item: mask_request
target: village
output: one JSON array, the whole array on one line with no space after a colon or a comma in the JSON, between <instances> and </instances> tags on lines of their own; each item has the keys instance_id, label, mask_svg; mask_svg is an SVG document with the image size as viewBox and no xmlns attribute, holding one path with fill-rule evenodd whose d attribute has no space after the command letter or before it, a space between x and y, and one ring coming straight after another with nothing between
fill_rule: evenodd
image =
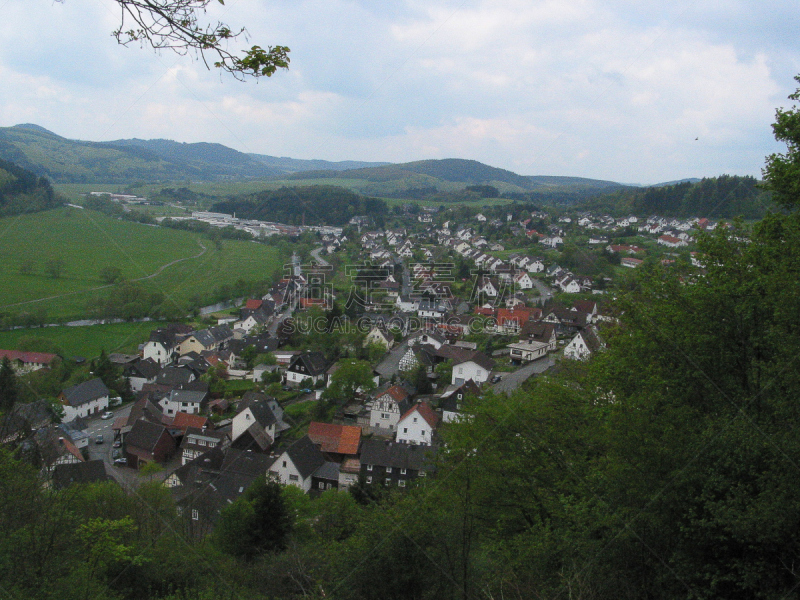
<instances>
[{"instance_id":1,"label":"village","mask_svg":"<svg viewBox=\"0 0 800 600\"><path fill-rule=\"evenodd\" d=\"M596 216L586 213L560 214L495 207L457 220L427 207L413 211L401 211L397 219L406 226L379 230L366 218L354 218L346 228L316 228L318 245L308 258L295 256L282 277L263 297L246 299L240 309L207 317L202 328L182 322L154 329L135 354L110 353L106 358L124 382L126 402L98 376L63 390L58 397L61 416L54 418L46 400L17 405L4 421L0 440L34 457L50 484L60 489L73 483L111 480L134 490L143 472L160 479L171 492L190 529L199 536L211 531L223 508L241 495L261 475L312 494L332 489L407 488L435 475L440 429L469 417L470 398L510 393L566 361L586 361L605 347L603 329L614 324L614 280L649 260L668 266L684 259L702 270L701 258L689 248L698 234L718 226L706 220ZM54 354L1 350L18 374L49 368L60 358ZM239 225L234 216L198 214L218 226ZM596 262L599 256L606 268L581 271L579 266ZM570 245L584 257L581 261L561 253Z\"/></svg>"}]
</instances>

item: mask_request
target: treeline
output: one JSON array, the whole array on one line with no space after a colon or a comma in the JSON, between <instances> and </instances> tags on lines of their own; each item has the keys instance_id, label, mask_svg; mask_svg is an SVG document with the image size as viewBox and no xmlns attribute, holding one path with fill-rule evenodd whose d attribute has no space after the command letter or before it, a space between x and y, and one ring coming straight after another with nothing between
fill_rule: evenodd
<instances>
[{"instance_id":1,"label":"treeline","mask_svg":"<svg viewBox=\"0 0 800 600\"><path fill-rule=\"evenodd\" d=\"M41 177L9 161L0 160L0 216L5 216L42 211L62 206L66 201L55 193L46 177Z\"/></svg>"},{"instance_id":2,"label":"treeline","mask_svg":"<svg viewBox=\"0 0 800 600\"><path fill-rule=\"evenodd\" d=\"M361 196L343 188L332 186L308 186L296 188L283 187L277 190L270 190L251 195L231 199L214 204L211 210L230 214L235 212L238 218L255 219L278 222L295 225L345 225L354 216L364 215L380 219L388 213L386 202L378 199Z\"/></svg>"},{"instance_id":3,"label":"treeline","mask_svg":"<svg viewBox=\"0 0 800 600\"><path fill-rule=\"evenodd\" d=\"M126 211L120 203L112 201L109 197L94 195L87 195L83 202L83 206L87 209L96 211L119 219L147 224L155 224L156 222L152 216L146 213L132 209Z\"/></svg>"},{"instance_id":4,"label":"treeline","mask_svg":"<svg viewBox=\"0 0 800 600\"><path fill-rule=\"evenodd\" d=\"M705 178L696 183L686 182L668 186L635 189L629 188L614 194L601 196L586 205L590 209L605 209L618 214L632 213L637 214L654 214L675 217L706 217L712 219L742 217L746 219L758 219L763 217L771 206L770 193L760 186L758 180L750 176L740 176L723 175L713 178Z\"/></svg>"}]
</instances>

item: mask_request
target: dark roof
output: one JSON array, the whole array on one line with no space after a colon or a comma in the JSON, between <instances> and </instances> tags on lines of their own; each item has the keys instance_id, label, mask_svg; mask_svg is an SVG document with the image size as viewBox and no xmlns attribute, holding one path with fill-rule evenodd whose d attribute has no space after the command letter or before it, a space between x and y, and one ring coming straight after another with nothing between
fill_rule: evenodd
<instances>
[{"instance_id":1,"label":"dark roof","mask_svg":"<svg viewBox=\"0 0 800 600\"><path fill-rule=\"evenodd\" d=\"M265 454L240 450L233 448L229 448L226 453L222 464L220 468L221 472L230 473L253 478L266 475L269 468L274 463L275 458Z\"/></svg>"},{"instance_id":2,"label":"dark roof","mask_svg":"<svg viewBox=\"0 0 800 600\"><path fill-rule=\"evenodd\" d=\"M419 446L375 439L363 441L360 460L362 465L368 464L386 467L398 468L419 471L429 463L436 448L429 446Z\"/></svg>"},{"instance_id":3,"label":"dark roof","mask_svg":"<svg viewBox=\"0 0 800 600\"><path fill-rule=\"evenodd\" d=\"M125 375L129 377L141 377L152 381L158 374L161 368L156 362L149 358L147 359L143 359L130 363L125 366Z\"/></svg>"},{"instance_id":4,"label":"dark roof","mask_svg":"<svg viewBox=\"0 0 800 600\"><path fill-rule=\"evenodd\" d=\"M295 442L285 451L304 480L314 473L325 462L325 458L316 444L306 435Z\"/></svg>"},{"instance_id":5,"label":"dark roof","mask_svg":"<svg viewBox=\"0 0 800 600\"><path fill-rule=\"evenodd\" d=\"M154 450L156 445L163 434L167 431L164 426L145 420L138 420L133 425L131 430L125 438L125 443L128 448L133 447L144 450L150 453Z\"/></svg>"},{"instance_id":6,"label":"dark roof","mask_svg":"<svg viewBox=\"0 0 800 600\"><path fill-rule=\"evenodd\" d=\"M270 407L271 398L262 393L250 390L244 395L237 408L237 414L241 413L245 409L249 408L257 422L264 428L266 428L277 422L277 418Z\"/></svg>"},{"instance_id":7,"label":"dark roof","mask_svg":"<svg viewBox=\"0 0 800 600\"><path fill-rule=\"evenodd\" d=\"M321 352L309 352L297 356L294 358L289 366L289 370L296 371L296 367L298 363L302 363L306 369L304 373L310 376L316 376L324 373L328 369L328 364L324 356Z\"/></svg>"},{"instance_id":8,"label":"dark roof","mask_svg":"<svg viewBox=\"0 0 800 600\"><path fill-rule=\"evenodd\" d=\"M54 488L58 490L63 489L74 483L96 483L115 480L107 473L105 464L103 460L90 460L92 461L56 465L53 470L52 479Z\"/></svg>"},{"instance_id":9,"label":"dark roof","mask_svg":"<svg viewBox=\"0 0 800 600\"><path fill-rule=\"evenodd\" d=\"M79 406L87 403L104 396L109 396L109 390L100 378L96 378L89 381L81 383L63 390L62 395L70 406Z\"/></svg>"},{"instance_id":10,"label":"dark roof","mask_svg":"<svg viewBox=\"0 0 800 600\"><path fill-rule=\"evenodd\" d=\"M166 385L175 386L187 383L195 376L192 370L186 367L181 367L169 366L163 368L158 374L154 383L161 385Z\"/></svg>"}]
</instances>

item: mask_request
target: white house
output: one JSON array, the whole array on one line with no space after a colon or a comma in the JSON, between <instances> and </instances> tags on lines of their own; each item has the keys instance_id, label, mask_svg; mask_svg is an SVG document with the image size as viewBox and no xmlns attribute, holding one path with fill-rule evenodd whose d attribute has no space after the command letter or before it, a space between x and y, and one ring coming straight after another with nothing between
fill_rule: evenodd
<instances>
[{"instance_id":1,"label":"white house","mask_svg":"<svg viewBox=\"0 0 800 600\"><path fill-rule=\"evenodd\" d=\"M306 492L310 491L312 484L312 475L326 463L324 456L317 445L306 435L295 442L280 455L269 469L269 475L284 485L293 485Z\"/></svg>"},{"instance_id":2,"label":"white house","mask_svg":"<svg viewBox=\"0 0 800 600\"><path fill-rule=\"evenodd\" d=\"M511 344L507 346L510 350L510 359L525 362L530 362L547 355L551 345L547 343L529 340Z\"/></svg>"},{"instance_id":3,"label":"white house","mask_svg":"<svg viewBox=\"0 0 800 600\"><path fill-rule=\"evenodd\" d=\"M370 417L369 427L374 428L378 428L391 431L395 431L398 423L401 417L408 409L410 405L409 398L409 393L403 388L397 385L393 385L382 392L377 392L374 399L368 405Z\"/></svg>"},{"instance_id":4,"label":"white house","mask_svg":"<svg viewBox=\"0 0 800 600\"><path fill-rule=\"evenodd\" d=\"M453 364L451 383L454 385L460 385L469 380L479 384L488 380L494 364L492 360L480 352L475 352L470 359L455 363Z\"/></svg>"},{"instance_id":5,"label":"white house","mask_svg":"<svg viewBox=\"0 0 800 600\"><path fill-rule=\"evenodd\" d=\"M168 395L161 399L159 405L166 416L175 416L179 411L188 414L200 414L205 402L207 398L207 393L203 391L172 389Z\"/></svg>"},{"instance_id":6,"label":"white house","mask_svg":"<svg viewBox=\"0 0 800 600\"><path fill-rule=\"evenodd\" d=\"M533 281L530 276L527 272L520 272L515 275L513 280L516 288L521 289L533 289Z\"/></svg>"},{"instance_id":7,"label":"white house","mask_svg":"<svg viewBox=\"0 0 800 600\"><path fill-rule=\"evenodd\" d=\"M587 328L582 331L577 333L564 349L564 357L575 360L583 360L588 358L593 354L605 346L605 345L591 328Z\"/></svg>"},{"instance_id":8,"label":"white house","mask_svg":"<svg viewBox=\"0 0 800 600\"><path fill-rule=\"evenodd\" d=\"M431 445L433 436L437 426L440 420L439 416L427 402L421 402L410 408L400 419L397 425L396 442L417 445Z\"/></svg>"},{"instance_id":9,"label":"white house","mask_svg":"<svg viewBox=\"0 0 800 600\"><path fill-rule=\"evenodd\" d=\"M76 417L86 418L106 410L109 405L109 391L101 379L97 378L63 390L59 396L64 412L63 422L73 421Z\"/></svg>"}]
</instances>

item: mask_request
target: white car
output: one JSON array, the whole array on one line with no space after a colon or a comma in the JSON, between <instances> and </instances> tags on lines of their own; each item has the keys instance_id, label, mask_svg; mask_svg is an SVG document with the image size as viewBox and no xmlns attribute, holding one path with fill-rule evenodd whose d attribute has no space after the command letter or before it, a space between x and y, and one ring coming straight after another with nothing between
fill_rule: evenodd
<instances>
[{"instance_id":1,"label":"white car","mask_svg":"<svg viewBox=\"0 0 800 600\"><path fill-rule=\"evenodd\" d=\"M101 419L105 420L109 419L113 417L113 414L114 413L106 411L108 412L104 412L101 416Z\"/></svg>"}]
</instances>

